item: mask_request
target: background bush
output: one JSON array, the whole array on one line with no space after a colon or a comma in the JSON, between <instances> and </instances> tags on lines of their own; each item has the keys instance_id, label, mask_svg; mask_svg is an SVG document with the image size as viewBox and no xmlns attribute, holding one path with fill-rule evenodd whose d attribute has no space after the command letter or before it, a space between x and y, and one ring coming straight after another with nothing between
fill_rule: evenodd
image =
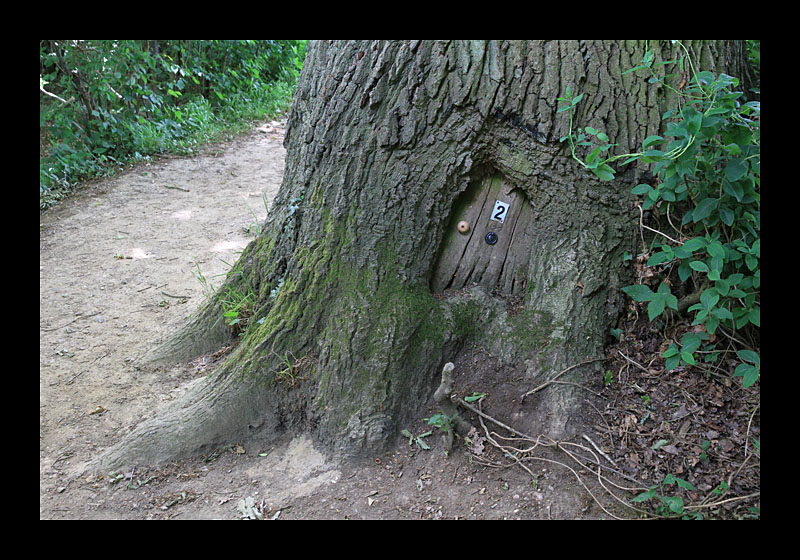
<instances>
[{"instance_id":1,"label":"background bush","mask_svg":"<svg viewBox=\"0 0 800 560\"><path fill-rule=\"evenodd\" d=\"M127 163L160 152L188 153L200 143L287 111L305 54L307 41L231 40L41 40L40 45L40 209L53 204L82 179L115 170Z\"/></svg>"}]
</instances>

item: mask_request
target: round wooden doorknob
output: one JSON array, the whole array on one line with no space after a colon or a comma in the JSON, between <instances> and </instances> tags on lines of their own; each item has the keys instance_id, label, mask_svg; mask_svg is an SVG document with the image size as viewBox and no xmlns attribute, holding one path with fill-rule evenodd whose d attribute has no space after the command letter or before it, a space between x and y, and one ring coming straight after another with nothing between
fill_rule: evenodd
<instances>
[{"instance_id":1,"label":"round wooden doorknob","mask_svg":"<svg viewBox=\"0 0 800 560\"><path fill-rule=\"evenodd\" d=\"M469 231L470 227L468 222L466 221L461 221L457 223L457 228L460 233L466 233Z\"/></svg>"}]
</instances>

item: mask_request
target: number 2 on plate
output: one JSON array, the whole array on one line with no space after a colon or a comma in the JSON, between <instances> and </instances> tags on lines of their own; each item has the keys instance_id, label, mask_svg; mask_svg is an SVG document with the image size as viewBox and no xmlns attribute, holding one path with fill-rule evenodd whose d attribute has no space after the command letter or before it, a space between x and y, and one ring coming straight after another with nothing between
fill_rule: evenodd
<instances>
[{"instance_id":1,"label":"number 2 on plate","mask_svg":"<svg viewBox=\"0 0 800 560\"><path fill-rule=\"evenodd\" d=\"M499 200L496 200L493 210L491 214L491 219L499 222L503 224L508 211L510 204L503 202Z\"/></svg>"}]
</instances>

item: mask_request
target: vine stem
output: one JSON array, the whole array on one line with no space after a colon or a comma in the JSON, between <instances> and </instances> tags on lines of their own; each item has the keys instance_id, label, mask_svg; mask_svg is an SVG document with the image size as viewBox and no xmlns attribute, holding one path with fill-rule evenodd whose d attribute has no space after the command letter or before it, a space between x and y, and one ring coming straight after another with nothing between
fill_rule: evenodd
<instances>
[{"instance_id":1,"label":"vine stem","mask_svg":"<svg viewBox=\"0 0 800 560\"><path fill-rule=\"evenodd\" d=\"M640 212L640 227L663 236L674 243L678 245L683 245L683 243L670 237L662 232L649 227L643 224L643 210L641 205L636 205Z\"/></svg>"}]
</instances>

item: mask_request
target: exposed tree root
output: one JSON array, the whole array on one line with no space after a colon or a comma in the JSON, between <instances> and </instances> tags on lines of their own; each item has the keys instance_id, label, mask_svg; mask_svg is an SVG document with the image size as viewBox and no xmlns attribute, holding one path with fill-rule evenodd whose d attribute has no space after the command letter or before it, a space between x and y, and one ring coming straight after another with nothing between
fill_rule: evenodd
<instances>
[{"instance_id":1,"label":"exposed tree root","mask_svg":"<svg viewBox=\"0 0 800 560\"><path fill-rule=\"evenodd\" d=\"M442 382L436 393L437 401L447 414L446 406L451 407L452 417L459 419L459 432L469 429L470 425L457 410L459 406L475 414L482 429L486 441L499 451L506 462L491 461L481 454L473 453L473 459L484 465L499 468L518 466L535 479L536 475L526 463L536 461L559 465L572 473L594 502L612 519L626 519L610 511L609 501L623 507L629 515L645 519L678 518L686 514L661 515L636 507L628 496L650 490L633 478L621 472L611 458L599 449L585 433L582 437L590 443L591 447L573 442L554 439L544 434L533 436L523 433L483 412L480 407L480 399L476 407L453 394L453 363L447 363L442 371ZM718 496L710 494L699 503L683 506L686 512L714 508L731 501L749 499L754 495L741 496L724 499ZM548 458L534 452L539 448L556 450L564 457L564 461ZM582 472L589 472L596 476L597 483L602 492L589 487L586 477ZM488 428L485 421L491 422L514 436L504 436ZM570 367L562 373L593 360L589 360ZM744 465L728 479L728 487L735 476ZM539 386L525 395L530 394L543 387ZM452 445L452 434L448 445ZM630 484L625 484L619 480L625 480ZM606 496L607 500L601 500L602 496Z\"/></svg>"},{"instance_id":2,"label":"exposed tree root","mask_svg":"<svg viewBox=\"0 0 800 560\"><path fill-rule=\"evenodd\" d=\"M224 372L227 365L222 365L219 371L198 379L190 384L186 391L154 416L142 422L121 440L87 465L88 469L119 469L136 465L155 465L208 452L223 444L253 436L271 437L279 423L273 392L262 383L239 378L234 374Z\"/></svg>"}]
</instances>

